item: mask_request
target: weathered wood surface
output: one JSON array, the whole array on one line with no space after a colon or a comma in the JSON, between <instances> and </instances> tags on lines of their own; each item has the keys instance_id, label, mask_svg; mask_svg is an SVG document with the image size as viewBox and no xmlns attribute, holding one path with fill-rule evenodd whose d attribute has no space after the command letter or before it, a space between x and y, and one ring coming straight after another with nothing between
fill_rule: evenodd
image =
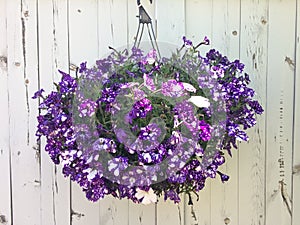
<instances>
[{"instance_id":1,"label":"weathered wood surface","mask_svg":"<svg viewBox=\"0 0 300 225\"><path fill-rule=\"evenodd\" d=\"M138 9L135 0L0 0L0 178L0 224L15 225L151 225L221 225L225 224L240 225L299 225L300 195L300 68L300 0L242 0L154 0L153 6L147 0L141 1L153 19L154 29L160 41L176 45L180 43L183 34L197 42L207 35L211 40L211 46L202 48L202 54L210 47L217 48L231 59L240 58L246 65L246 70L251 76L257 96L265 109L265 114L259 117L257 126L249 132L250 143L240 143L238 151L233 151L233 158L228 159L222 170L231 176L230 182L223 184L218 180L208 181L205 188L200 194L200 202L194 199L194 206L188 205L188 196L182 196L183 200L178 206L160 199L159 204L147 206L135 205L127 200L117 200L109 197L97 203L92 203L87 201L77 184L73 184L61 175L61 167L53 165L44 150L45 142L38 143L35 138L36 117L39 113L37 101L30 100L34 92L41 86L48 92L54 88L53 83L61 78L56 70L60 69L74 73L72 65L78 66L81 61L88 61L88 65L93 65L96 59L108 53L108 46L119 47L132 45L136 34ZM148 40L148 34L144 33L143 41Z\"/></svg>"}]
</instances>

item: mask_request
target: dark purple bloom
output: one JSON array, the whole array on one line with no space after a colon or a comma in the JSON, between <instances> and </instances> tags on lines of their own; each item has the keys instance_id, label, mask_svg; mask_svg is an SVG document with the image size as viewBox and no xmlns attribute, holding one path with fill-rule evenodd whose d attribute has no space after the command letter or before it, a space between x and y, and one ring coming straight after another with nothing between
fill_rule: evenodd
<instances>
[{"instance_id":1,"label":"dark purple bloom","mask_svg":"<svg viewBox=\"0 0 300 225\"><path fill-rule=\"evenodd\" d=\"M146 117L148 113L152 111L152 107L151 102L149 99L145 98L141 99L143 100L138 101L134 104L130 113L129 112L129 116L133 119L138 118L144 118Z\"/></svg>"},{"instance_id":2,"label":"dark purple bloom","mask_svg":"<svg viewBox=\"0 0 300 225\"><path fill-rule=\"evenodd\" d=\"M193 45L191 40L188 40L184 35L183 37L184 45L190 47Z\"/></svg>"},{"instance_id":3,"label":"dark purple bloom","mask_svg":"<svg viewBox=\"0 0 300 225\"><path fill-rule=\"evenodd\" d=\"M40 89L39 91L35 92L33 97L32 98L32 99L36 99L40 97L43 97L42 93L44 92L44 89Z\"/></svg>"}]
</instances>

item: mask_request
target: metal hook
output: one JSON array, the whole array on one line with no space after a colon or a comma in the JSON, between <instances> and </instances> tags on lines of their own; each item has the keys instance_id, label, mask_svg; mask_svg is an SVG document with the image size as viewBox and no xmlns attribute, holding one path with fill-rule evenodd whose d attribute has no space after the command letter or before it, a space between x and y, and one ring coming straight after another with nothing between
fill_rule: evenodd
<instances>
[{"instance_id":1,"label":"metal hook","mask_svg":"<svg viewBox=\"0 0 300 225\"><path fill-rule=\"evenodd\" d=\"M139 8L139 16L138 14L139 22L135 40L133 48L134 47L139 47L144 30L145 24L147 25L148 34L150 39L151 44L154 50L156 48L160 59L161 57L160 52L158 46L155 35L151 17L149 15L141 4L140 0L137 0L137 4ZM151 5L152 4L152 0L150 0ZM141 33L140 31L141 28Z\"/></svg>"}]
</instances>

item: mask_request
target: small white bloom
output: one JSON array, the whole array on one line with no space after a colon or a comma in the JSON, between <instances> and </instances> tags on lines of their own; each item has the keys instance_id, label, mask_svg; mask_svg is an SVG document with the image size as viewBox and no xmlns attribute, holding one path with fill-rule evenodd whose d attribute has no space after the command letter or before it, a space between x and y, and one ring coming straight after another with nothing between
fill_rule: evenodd
<instances>
[{"instance_id":1,"label":"small white bloom","mask_svg":"<svg viewBox=\"0 0 300 225\"><path fill-rule=\"evenodd\" d=\"M182 82L184 83L182 83L185 90L191 92L195 93L196 92L196 88L190 84L188 83Z\"/></svg>"},{"instance_id":2,"label":"small white bloom","mask_svg":"<svg viewBox=\"0 0 300 225\"><path fill-rule=\"evenodd\" d=\"M210 103L208 99L201 96L191 96L191 97L188 101L192 103L198 107L201 108L201 107L208 108L210 105Z\"/></svg>"},{"instance_id":3,"label":"small white bloom","mask_svg":"<svg viewBox=\"0 0 300 225\"><path fill-rule=\"evenodd\" d=\"M135 197L140 200L141 198L142 200L142 204L146 205L157 202L157 196L154 192L152 188L149 189L149 191L142 190L138 188L137 188L136 192Z\"/></svg>"}]
</instances>

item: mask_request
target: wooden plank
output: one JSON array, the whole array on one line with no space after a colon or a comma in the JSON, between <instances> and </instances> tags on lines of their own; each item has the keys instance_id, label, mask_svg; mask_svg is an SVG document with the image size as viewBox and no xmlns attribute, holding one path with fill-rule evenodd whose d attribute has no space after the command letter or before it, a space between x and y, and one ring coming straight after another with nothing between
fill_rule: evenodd
<instances>
[{"instance_id":1,"label":"wooden plank","mask_svg":"<svg viewBox=\"0 0 300 225\"><path fill-rule=\"evenodd\" d=\"M140 204L136 204L129 200L128 207L128 211L129 225L151 225L155 224L156 220L155 216L156 208L155 204L145 206ZM128 9L127 16L127 29L128 35L127 40L128 48L131 49L134 43L136 36L138 25L138 20L137 16L139 11L137 6L136 1L127 1L127 8ZM150 1L142 0L141 2L143 6L152 19L153 26L155 31L156 24L155 11L155 6L158 2L155 0L150 5ZM149 42L149 37L146 29L142 38L142 42L141 47L143 47L144 42Z\"/></svg>"},{"instance_id":2,"label":"wooden plank","mask_svg":"<svg viewBox=\"0 0 300 225\"><path fill-rule=\"evenodd\" d=\"M131 201L129 201L129 209L128 211L129 225L154 225L156 221L155 214L156 207L155 204L145 205L140 204L136 204Z\"/></svg>"},{"instance_id":3,"label":"wooden plank","mask_svg":"<svg viewBox=\"0 0 300 225\"><path fill-rule=\"evenodd\" d=\"M156 7L157 29L157 37L159 42L165 42L173 44L177 46L182 44L182 37L185 33L185 0L166 0L164 1L157 1Z\"/></svg>"},{"instance_id":4,"label":"wooden plank","mask_svg":"<svg viewBox=\"0 0 300 225\"><path fill-rule=\"evenodd\" d=\"M293 194L292 192L293 200L292 198L293 205L292 210L293 208L292 215L292 225L300 224L300 217L297 216L300 209L300 191L299 193L300 187L300 153L299 155L300 142L299 138L300 134L300 0L297 0L297 12L296 43L296 52L295 67L296 65L295 72L295 81L294 85L295 89L294 102L294 124L293 131L294 129L293 142L293 188L292 186Z\"/></svg>"},{"instance_id":5,"label":"wooden plank","mask_svg":"<svg viewBox=\"0 0 300 225\"><path fill-rule=\"evenodd\" d=\"M37 150L37 144L35 134L35 129L37 124L36 119L38 112L38 105L36 101L32 101L31 97L38 87L38 68L37 25L37 15L36 0L12 0L7 2L7 27L9 27L7 34L8 50L8 73L9 105L10 125L9 140L11 151L12 175L12 207L13 215L12 224L41 224L40 215L40 160Z\"/></svg>"},{"instance_id":6,"label":"wooden plank","mask_svg":"<svg viewBox=\"0 0 300 225\"><path fill-rule=\"evenodd\" d=\"M103 55L111 52L108 48L109 45L119 50L126 48L128 45L128 30L127 25L128 21L128 8L127 8L130 3L135 5L135 1L123 1L103 0L99 2L98 11L99 48L99 58L103 57ZM138 216L134 211L129 219L129 203L127 199L120 200L116 199L111 196L106 196L104 199L100 200L100 224L110 225L111 224L119 225L124 224L136 224L133 222Z\"/></svg>"},{"instance_id":7,"label":"wooden plank","mask_svg":"<svg viewBox=\"0 0 300 225\"><path fill-rule=\"evenodd\" d=\"M284 1L278 1L274 0L269 2L269 31L268 46L269 50L267 90L267 114L266 118L267 128L267 147L266 184L266 198L267 202L266 211L266 224L291 224L291 217L292 204L290 199L292 195L292 147L293 132L292 134L293 121L294 73L295 67L294 63L295 59L295 31L296 9L296 1L292 0ZM278 14L285 15L279 19ZM278 43L281 43L281 47L278 47Z\"/></svg>"},{"instance_id":8,"label":"wooden plank","mask_svg":"<svg viewBox=\"0 0 300 225\"><path fill-rule=\"evenodd\" d=\"M187 38L192 40L195 45L201 42L205 36L211 39L213 30L211 25L213 18L213 1L207 0L196 0L194 1L186 1L186 7L185 14L186 22L185 20L186 28L186 34ZM196 202L196 198L193 194L193 201L194 205L190 206L185 201L185 218L186 224L211 224L211 214L213 209L211 207L211 193L212 183L211 179L207 179L204 189L199 192L200 200ZM212 46L201 46L200 50L201 54L205 54Z\"/></svg>"},{"instance_id":9,"label":"wooden plank","mask_svg":"<svg viewBox=\"0 0 300 225\"><path fill-rule=\"evenodd\" d=\"M238 155L238 151L234 150L232 152L232 158L226 153L226 163L219 169L230 176L229 181L224 184L221 183L220 179L216 179L212 182L211 191L211 224L223 224L228 221L232 225L238 225ZM211 47L216 49L226 56L232 61L239 58L239 51L240 41L239 37L240 29L240 3L235 0L231 0L227 1L223 1L213 2L212 34L211 41Z\"/></svg>"},{"instance_id":10,"label":"wooden plank","mask_svg":"<svg viewBox=\"0 0 300 225\"><path fill-rule=\"evenodd\" d=\"M255 225L261 224L265 224L265 151L265 137L266 133L265 118L269 116L265 114L257 117L257 123L255 127L247 131L250 141L239 145L239 164L238 168L239 180L239 219L238 224L251 224ZM248 1L241 1L241 7L240 56L241 60L245 65L245 72L250 73L251 85L256 91L256 98L262 105L265 110L269 113L266 103L266 83L268 48L267 42L268 32L268 0L258 1Z\"/></svg>"},{"instance_id":11,"label":"wooden plank","mask_svg":"<svg viewBox=\"0 0 300 225\"><path fill-rule=\"evenodd\" d=\"M85 1L69 1L69 24L70 58L70 63L74 64L78 66L82 62L87 61L89 65L94 65L97 58L99 54L98 49L98 44L100 44L98 37L98 28L97 24L98 12L98 0L87 0Z\"/></svg>"},{"instance_id":12,"label":"wooden plank","mask_svg":"<svg viewBox=\"0 0 300 225\"><path fill-rule=\"evenodd\" d=\"M128 200L125 199L121 200L115 198L111 196L106 196L105 198L100 201L100 223L98 224L109 225L129 225L134 224L129 222L129 208L128 204L129 204Z\"/></svg>"},{"instance_id":13,"label":"wooden plank","mask_svg":"<svg viewBox=\"0 0 300 225\"><path fill-rule=\"evenodd\" d=\"M88 62L88 66L94 65L95 61L98 57L99 54L98 49L98 28L97 24L98 12L98 0L88 0L86 1L69 1L69 41L70 63L78 66L81 62L86 61ZM87 200L81 189L77 183L72 183L71 188L71 209L72 213L71 224L74 225L87 225L85 224L94 225L99 224L99 203L93 203Z\"/></svg>"},{"instance_id":14,"label":"wooden plank","mask_svg":"<svg viewBox=\"0 0 300 225\"><path fill-rule=\"evenodd\" d=\"M46 93L49 93L55 89L53 82L58 82L61 77L58 73L58 69L68 72L69 68L68 49L67 4L67 0L57 0L49 1L43 1L38 3L39 19L39 75L40 87L44 89ZM70 184L69 179L64 178L61 172L61 167L55 167L45 150L45 140L42 138L41 145L41 210L41 219L43 224L51 225L60 224L70 225Z\"/></svg>"},{"instance_id":15,"label":"wooden plank","mask_svg":"<svg viewBox=\"0 0 300 225\"><path fill-rule=\"evenodd\" d=\"M209 0L199 0L189 1L190 0L186 1L185 10L185 14L186 34L187 38L193 40L193 43L196 44L200 43L206 35L210 40L212 38L213 34L213 25L212 27L213 19L213 1ZM204 54L212 47L210 46L202 46L200 49L200 53Z\"/></svg>"},{"instance_id":16,"label":"wooden plank","mask_svg":"<svg viewBox=\"0 0 300 225\"><path fill-rule=\"evenodd\" d=\"M162 56L167 56L167 49L170 48L169 50L173 51L177 48L179 48L182 43L182 37L185 33L185 0L167 0L165 1L157 1L156 6L157 32L157 37L159 42L160 42L159 46ZM174 202L168 200L165 203L162 196L157 205L156 213L157 217L157 224L160 225L168 223L176 225L180 225L184 224L184 197L182 194L182 201L177 205L174 204Z\"/></svg>"},{"instance_id":17,"label":"wooden plank","mask_svg":"<svg viewBox=\"0 0 300 225\"><path fill-rule=\"evenodd\" d=\"M182 201L178 204L174 204L174 202L169 200L165 201L164 202L163 197L160 198L158 203L157 204L157 211L156 216L157 214L157 220L156 224L159 225L169 224L176 225L182 225L186 224L185 221L185 199L184 195L180 195Z\"/></svg>"},{"instance_id":18,"label":"wooden plank","mask_svg":"<svg viewBox=\"0 0 300 225\"><path fill-rule=\"evenodd\" d=\"M0 104L2 107L0 114L0 123L2 128L0 130L0 178L1 182L0 191L0 221L9 225L12 223L11 218L11 180L10 173L11 175L10 157L9 134L9 112L8 103L9 99L8 94L8 79L7 48L7 23L6 0L1 0L0 3L1 6L0 11L0 32L3 38L0 43Z\"/></svg>"},{"instance_id":19,"label":"wooden plank","mask_svg":"<svg viewBox=\"0 0 300 225\"><path fill-rule=\"evenodd\" d=\"M110 52L107 46L111 46L117 49L121 47L122 48L127 47L128 41L128 33L127 24L128 20L127 9L127 1L123 1L119 0L118 1L108 0L100 0L98 7L98 25L99 41L98 39L99 45L99 56L102 56ZM135 3L130 1L132 5ZM130 15L133 17L135 15Z\"/></svg>"}]
</instances>

